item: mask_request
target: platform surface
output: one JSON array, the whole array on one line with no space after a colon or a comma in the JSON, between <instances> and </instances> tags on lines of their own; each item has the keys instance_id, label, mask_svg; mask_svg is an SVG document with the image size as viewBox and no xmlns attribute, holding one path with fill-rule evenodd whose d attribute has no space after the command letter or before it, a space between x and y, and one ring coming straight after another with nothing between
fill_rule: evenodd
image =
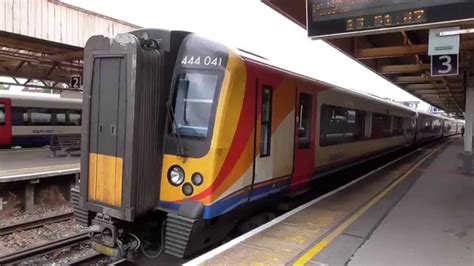
<instances>
[{"instance_id":1,"label":"platform surface","mask_svg":"<svg viewBox=\"0 0 474 266\"><path fill-rule=\"evenodd\" d=\"M462 174L461 161L460 155L463 149L463 142L458 139L434 160L423 172L418 180L408 192L404 198L399 202L353 256L347 265L474 265L474 176Z\"/></svg>"},{"instance_id":2,"label":"platform surface","mask_svg":"<svg viewBox=\"0 0 474 266\"><path fill-rule=\"evenodd\" d=\"M474 177L461 174L462 139L454 138L445 144L435 144L389 166L325 197L306 204L190 262L189 265L327 265L474 265ZM414 166L414 162L426 158Z\"/></svg>"},{"instance_id":3,"label":"platform surface","mask_svg":"<svg viewBox=\"0 0 474 266\"><path fill-rule=\"evenodd\" d=\"M0 183L10 182L48 177L62 175L79 173L80 163L79 165L80 157L71 156L65 157L52 157L52 152L46 148L33 148L29 149L18 149L0 150Z\"/></svg>"}]
</instances>

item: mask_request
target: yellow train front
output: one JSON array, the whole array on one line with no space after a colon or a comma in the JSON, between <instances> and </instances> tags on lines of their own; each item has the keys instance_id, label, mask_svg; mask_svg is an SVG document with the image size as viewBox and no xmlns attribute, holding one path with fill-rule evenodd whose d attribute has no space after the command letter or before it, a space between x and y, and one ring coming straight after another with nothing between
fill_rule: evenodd
<instances>
[{"instance_id":1,"label":"yellow train front","mask_svg":"<svg viewBox=\"0 0 474 266\"><path fill-rule=\"evenodd\" d=\"M369 96L344 90L276 67L255 56L234 51L223 45L186 32L144 29L110 39L100 36L92 37L85 47L85 70L81 180L81 204L91 215L91 233L96 249L111 256L131 258L140 253L152 258L164 252L177 257L189 257L222 241L236 228L243 231L265 222L275 214L284 198L294 196L309 190L321 176L415 143L417 113L409 109ZM442 127L432 127L433 137L441 135Z\"/></svg>"}]
</instances>

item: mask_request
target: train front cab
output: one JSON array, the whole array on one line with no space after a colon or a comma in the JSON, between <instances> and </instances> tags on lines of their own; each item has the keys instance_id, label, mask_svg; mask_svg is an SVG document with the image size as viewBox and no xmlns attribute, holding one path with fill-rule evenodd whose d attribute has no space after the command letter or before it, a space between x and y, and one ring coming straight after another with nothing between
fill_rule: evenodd
<instances>
[{"instance_id":1,"label":"train front cab","mask_svg":"<svg viewBox=\"0 0 474 266\"><path fill-rule=\"evenodd\" d=\"M6 147L11 145L12 141L12 135L11 114L11 101L10 99L0 98L0 147Z\"/></svg>"}]
</instances>

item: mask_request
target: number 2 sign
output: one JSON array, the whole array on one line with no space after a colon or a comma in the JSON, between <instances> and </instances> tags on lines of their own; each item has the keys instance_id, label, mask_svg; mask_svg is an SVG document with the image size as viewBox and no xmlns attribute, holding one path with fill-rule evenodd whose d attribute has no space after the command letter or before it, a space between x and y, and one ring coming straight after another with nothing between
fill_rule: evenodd
<instances>
[{"instance_id":1,"label":"number 2 sign","mask_svg":"<svg viewBox=\"0 0 474 266\"><path fill-rule=\"evenodd\" d=\"M75 89L77 89L81 87L82 83L81 76L77 75L74 75L70 77L70 88Z\"/></svg>"},{"instance_id":2,"label":"number 2 sign","mask_svg":"<svg viewBox=\"0 0 474 266\"><path fill-rule=\"evenodd\" d=\"M431 56L431 75L432 77L439 76L445 76L458 75L459 73L459 58L458 54L450 54L448 55L435 55Z\"/></svg>"}]
</instances>

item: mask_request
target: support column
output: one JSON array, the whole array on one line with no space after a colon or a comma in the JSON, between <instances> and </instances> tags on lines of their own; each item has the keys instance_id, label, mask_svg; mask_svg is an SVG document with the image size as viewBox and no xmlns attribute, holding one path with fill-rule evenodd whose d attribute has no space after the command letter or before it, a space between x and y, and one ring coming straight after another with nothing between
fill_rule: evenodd
<instances>
[{"instance_id":1,"label":"support column","mask_svg":"<svg viewBox=\"0 0 474 266\"><path fill-rule=\"evenodd\" d=\"M29 181L26 185L25 192L25 211L29 213L32 212L33 212L34 208L35 188L35 184L29 183Z\"/></svg>"},{"instance_id":2,"label":"support column","mask_svg":"<svg viewBox=\"0 0 474 266\"><path fill-rule=\"evenodd\" d=\"M474 107L474 86L470 86L466 88L466 106L464 115L465 119L465 123L464 146L464 160L463 164L465 173L472 173L472 147L473 129Z\"/></svg>"},{"instance_id":3,"label":"support column","mask_svg":"<svg viewBox=\"0 0 474 266\"><path fill-rule=\"evenodd\" d=\"M34 211L35 191L35 185L39 183L39 180L32 180L27 183L25 189L25 211L29 213Z\"/></svg>"}]
</instances>

